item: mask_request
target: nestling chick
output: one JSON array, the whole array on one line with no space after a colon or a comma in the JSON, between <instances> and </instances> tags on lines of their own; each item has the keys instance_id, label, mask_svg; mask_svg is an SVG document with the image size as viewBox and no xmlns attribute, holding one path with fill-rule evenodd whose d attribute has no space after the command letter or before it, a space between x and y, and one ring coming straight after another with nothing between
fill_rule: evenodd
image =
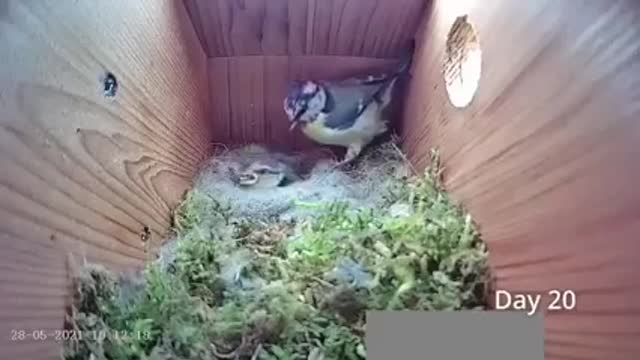
<instances>
[{"instance_id":1,"label":"nestling chick","mask_svg":"<svg viewBox=\"0 0 640 360\"><path fill-rule=\"evenodd\" d=\"M301 178L297 171L295 159L293 157L277 153L273 153L259 146L247 146L235 155L234 167L229 168L232 180L237 184L244 187L265 188L269 188L287 185L288 183L300 180Z\"/></svg>"},{"instance_id":2,"label":"nestling chick","mask_svg":"<svg viewBox=\"0 0 640 360\"><path fill-rule=\"evenodd\" d=\"M291 167L286 164L275 161L257 161L251 164L238 175L238 184L241 186L249 186L262 188L284 186L289 183L300 179L300 178Z\"/></svg>"},{"instance_id":3,"label":"nestling chick","mask_svg":"<svg viewBox=\"0 0 640 360\"><path fill-rule=\"evenodd\" d=\"M413 45L397 70L391 74L372 76L363 79L351 78L340 81L316 81L308 80L294 83L284 101L284 109L291 124L290 131L300 124L303 133L320 144L341 146L347 148L347 152L343 160L339 162L337 167L353 161L370 142L388 130L387 118L382 114L392 100L392 92L399 77L409 69L413 52Z\"/></svg>"}]
</instances>

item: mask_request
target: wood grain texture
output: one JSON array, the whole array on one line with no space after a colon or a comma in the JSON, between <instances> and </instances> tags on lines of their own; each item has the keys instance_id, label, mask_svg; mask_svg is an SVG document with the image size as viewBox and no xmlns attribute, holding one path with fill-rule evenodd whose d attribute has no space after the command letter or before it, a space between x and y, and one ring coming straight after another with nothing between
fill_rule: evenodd
<instances>
[{"instance_id":1,"label":"wood grain texture","mask_svg":"<svg viewBox=\"0 0 640 360\"><path fill-rule=\"evenodd\" d=\"M11 330L60 329L62 325L68 280L67 254L120 268L137 267L150 258L169 225L169 212L189 184L194 169L208 150L209 129L204 122L208 115L208 90L206 58L183 3L174 1L131 2L123 0L94 3L90 1L35 1L1 0L0 5L0 166L0 336L1 358L56 359L59 349L55 342L34 340L12 341ZM115 98L104 97L102 78L107 70L116 76L118 86ZM151 242L145 246L140 237L146 225L151 231Z\"/></svg>"},{"instance_id":2,"label":"wood grain texture","mask_svg":"<svg viewBox=\"0 0 640 360\"><path fill-rule=\"evenodd\" d=\"M640 98L640 4L636 1L502 1L484 2L435 0L420 33L421 47L416 55L403 128L404 146L416 164L426 166L430 147L440 148L445 166L446 185L456 199L462 202L475 217L490 248L492 265L498 274L497 287L515 292L537 293L555 289L571 289L577 294L577 309L571 312L546 314L546 359L636 359L640 351L640 194L636 186L639 182ZM467 108L457 110L448 102L442 72L446 36L455 18L465 12L477 30L483 55L481 83L476 96Z\"/></svg>"},{"instance_id":3,"label":"wood grain texture","mask_svg":"<svg viewBox=\"0 0 640 360\"><path fill-rule=\"evenodd\" d=\"M287 93L289 81L304 79L338 79L350 76L389 71L397 64L397 60L392 60L352 57L324 56L245 56L247 57L209 58L209 77L211 93L211 103L213 114L211 124L214 142L234 145L252 143L265 143L286 151L305 150L319 146L305 137L300 131L289 132L289 124L283 108L283 101Z\"/></svg>"},{"instance_id":4,"label":"wood grain texture","mask_svg":"<svg viewBox=\"0 0 640 360\"><path fill-rule=\"evenodd\" d=\"M186 0L189 7L195 10L191 12L194 24L204 36L204 46L209 57L229 57L255 55L325 55L389 58L394 58L400 55L414 35L426 4L425 0L397 0L393 1L371 0Z\"/></svg>"}]
</instances>

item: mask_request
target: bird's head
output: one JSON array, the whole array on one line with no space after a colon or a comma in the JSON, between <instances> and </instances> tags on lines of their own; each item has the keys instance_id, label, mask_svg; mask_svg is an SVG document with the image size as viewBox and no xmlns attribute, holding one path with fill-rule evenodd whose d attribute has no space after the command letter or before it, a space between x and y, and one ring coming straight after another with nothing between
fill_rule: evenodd
<instances>
[{"instance_id":1,"label":"bird's head","mask_svg":"<svg viewBox=\"0 0 640 360\"><path fill-rule=\"evenodd\" d=\"M307 81L299 82L297 81L292 83L289 91L284 101L284 109L288 117L291 124L290 130L292 130L299 124L306 124L314 121L325 107L327 99L326 91L322 85L313 81Z\"/></svg>"}]
</instances>

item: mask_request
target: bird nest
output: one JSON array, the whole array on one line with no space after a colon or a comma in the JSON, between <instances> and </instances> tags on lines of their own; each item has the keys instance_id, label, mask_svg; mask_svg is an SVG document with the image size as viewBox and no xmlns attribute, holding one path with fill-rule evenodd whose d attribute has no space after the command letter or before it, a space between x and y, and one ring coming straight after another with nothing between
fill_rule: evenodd
<instances>
[{"instance_id":1,"label":"bird nest","mask_svg":"<svg viewBox=\"0 0 640 360\"><path fill-rule=\"evenodd\" d=\"M432 166L422 175L407 175L408 168L403 156L391 143L367 154L349 171L337 170L321 160L291 183L270 182L264 188L238 185L236 176L251 165L229 168L230 160L238 155L230 152L205 166L196 183L174 214L174 240L157 262L148 265L137 281L121 280L101 267L86 267L76 278L75 304L69 316L69 326L86 332L105 333L104 337L87 336L65 343L65 359L366 359L364 340L367 310L457 310L486 308L489 274L486 249L469 215L450 201L440 184L437 152L433 153ZM284 204L286 197L295 201Z\"/></svg>"},{"instance_id":2,"label":"bird nest","mask_svg":"<svg viewBox=\"0 0 640 360\"><path fill-rule=\"evenodd\" d=\"M408 163L393 142L387 142L367 152L348 169L335 167L335 161L319 154L285 154L273 152L256 145L230 150L215 156L203 167L196 179L195 190L212 197L229 207L232 217L244 219L258 219L264 221L283 220L299 220L315 213L313 204L342 201L355 208L377 208L386 202L393 184L410 175Z\"/></svg>"}]
</instances>

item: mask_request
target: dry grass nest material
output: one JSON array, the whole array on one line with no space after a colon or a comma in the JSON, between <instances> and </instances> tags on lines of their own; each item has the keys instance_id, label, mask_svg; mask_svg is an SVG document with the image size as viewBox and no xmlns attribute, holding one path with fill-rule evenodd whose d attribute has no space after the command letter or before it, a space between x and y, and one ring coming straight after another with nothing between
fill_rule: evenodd
<instances>
[{"instance_id":1,"label":"dry grass nest material","mask_svg":"<svg viewBox=\"0 0 640 360\"><path fill-rule=\"evenodd\" d=\"M406 177L395 172L402 164L402 154L397 154L399 163L391 166L382 160L375 166L363 158L353 174L340 174L356 185L362 180L373 181L370 171L390 175L376 191L383 194L376 206L366 206L356 197L294 204L288 211L300 206L313 209L314 217L300 216L293 221L277 216L253 219L241 216L211 187L211 168L175 211L173 256L150 264L137 279L117 277L101 267L87 266L76 276L75 305L69 315L68 325L88 335L65 344L65 359L125 360L130 359L365 359L364 339L367 310L439 310L486 309L489 274L486 249L470 217L450 201L440 184L440 170L437 152L433 152L432 165L422 176ZM300 182L298 192L303 192L305 182L315 175ZM106 334L100 338L89 334ZM365 197L374 195L364 190Z\"/></svg>"},{"instance_id":2,"label":"dry grass nest material","mask_svg":"<svg viewBox=\"0 0 640 360\"><path fill-rule=\"evenodd\" d=\"M264 148L254 145L228 151L216 155L205 165L196 178L194 189L199 192L213 197L229 208L230 214L236 218L259 219L264 221L283 220L295 221L315 214L313 207L301 206L310 203L326 203L340 201L348 203L353 208L376 208L387 202L387 193L381 190L391 188L392 184L410 175L410 170L404 158L393 142L387 142L367 152L348 170L334 169L334 161L318 154L297 154L291 155L271 152ZM294 173L297 179L284 186L276 186L266 180L264 185L248 187L238 186L233 177L256 164L267 164L274 168L278 168L285 172Z\"/></svg>"}]
</instances>

